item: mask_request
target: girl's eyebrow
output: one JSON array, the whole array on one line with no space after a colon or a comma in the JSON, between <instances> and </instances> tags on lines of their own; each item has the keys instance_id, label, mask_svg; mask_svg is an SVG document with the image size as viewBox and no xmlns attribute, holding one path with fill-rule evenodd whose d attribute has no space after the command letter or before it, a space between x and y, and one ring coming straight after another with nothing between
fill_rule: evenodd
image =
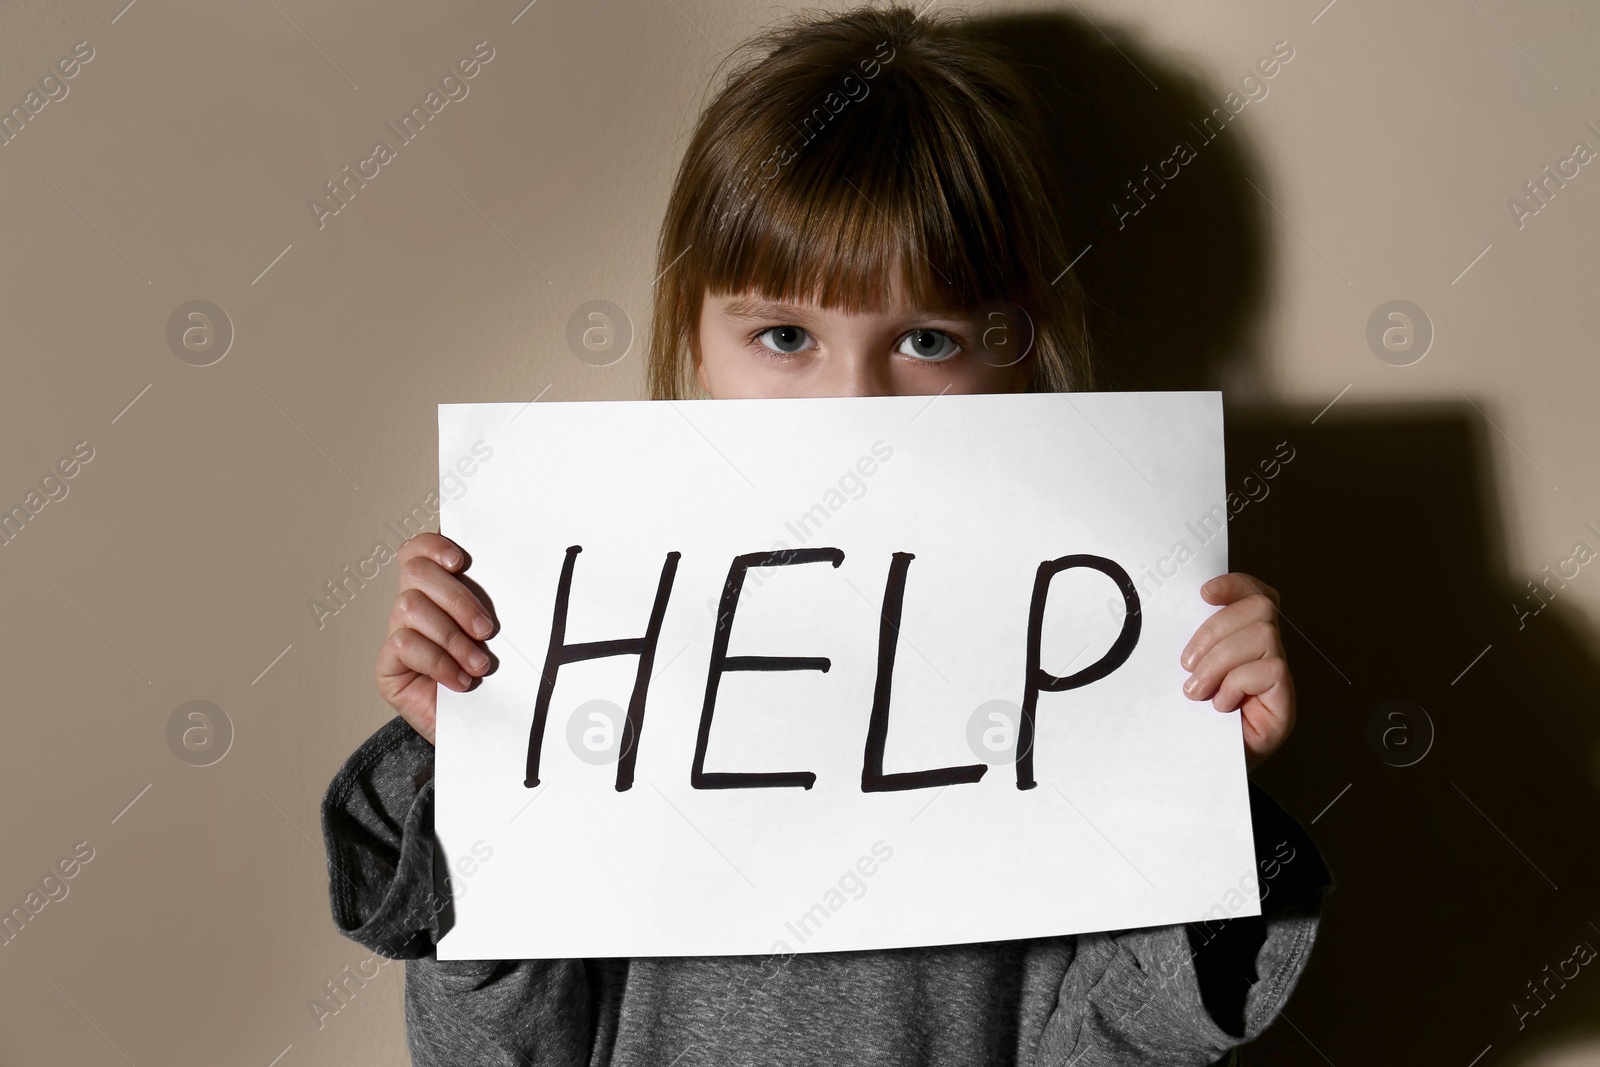
<instances>
[{"instance_id":1,"label":"girl's eyebrow","mask_svg":"<svg viewBox=\"0 0 1600 1067\"><path fill-rule=\"evenodd\" d=\"M815 318L814 310L794 305L750 299L737 299L723 307L722 314L731 318L750 320L775 319L788 319L803 321ZM915 309L904 315L905 320L937 321L955 324L965 323L968 319L957 313Z\"/></svg>"},{"instance_id":2,"label":"girl's eyebrow","mask_svg":"<svg viewBox=\"0 0 1600 1067\"><path fill-rule=\"evenodd\" d=\"M793 305L749 299L738 299L724 306L722 313L728 317L741 319L790 318L810 318L812 313L806 309Z\"/></svg>"}]
</instances>

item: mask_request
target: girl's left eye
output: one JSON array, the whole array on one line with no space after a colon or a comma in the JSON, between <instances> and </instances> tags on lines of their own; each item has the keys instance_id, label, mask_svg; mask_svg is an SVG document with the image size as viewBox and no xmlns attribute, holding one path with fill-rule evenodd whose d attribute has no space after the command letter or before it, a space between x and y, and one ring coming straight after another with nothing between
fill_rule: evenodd
<instances>
[{"instance_id":1,"label":"girl's left eye","mask_svg":"<svg viewBox=\"0 0 1600 1067\"><path fill-rule=\"evenodd\" d=\"M928 362L937 362L947 359L960 350L960 344L949 334L944 331L924 328L911 331L902 339L898 352Z\"/></svg>"}]
</instances>

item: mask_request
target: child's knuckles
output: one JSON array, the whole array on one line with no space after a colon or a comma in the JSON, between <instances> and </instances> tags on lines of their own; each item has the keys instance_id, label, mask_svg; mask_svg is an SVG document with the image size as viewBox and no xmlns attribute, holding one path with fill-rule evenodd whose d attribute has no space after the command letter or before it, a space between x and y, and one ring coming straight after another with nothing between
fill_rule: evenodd
<instances>
[{"instance_id":1,"label":"child's knuckles","mask_svg":"<svg viewBox=\"0 0 1600 1067\"><path fill-rule=\"evenodd\" d=\"M421 618L432 605L431 599L419 589L412 586L403 590L397 595L396 602L397 609L405 619L413 622Z\"/></svg>"},{"instance_id":2,"label":"child's knuckles","mask_svg":"<svg viewBox=\"0 0 1600 1067\"><path fill-rule=\"evenodd\" d=\"M400 571L403 584L412 585L419 585L431 572L431 568L437 565L425 555L419 554L410 557L401 562Z\"/></svg>"},{"instance_id":3,"label":"child's knuckles","mask_svg":"<svg viewBox=\"0 0 1600 1067\"><path fill-rule=\"evenodd\" d=\"M439 681L455 682L463 668L454 656L444 648L434 645L435 652L434 661L434 670L430 672Z\"/></svg>"},{"instance_id":4,"label":"child's knuckles","mask_svg":"<svg viewBox=\"0 0 1600 1067\"><path fill-rule=\"evenodd\" d=\"M432 652L438 649L429 639L414 629L407 627L395 631L391 638L402 661L415 670L426 671L433 659Z\"/></svg>"},{"instance_id":5,"label":"child's knuckles","mask_svg":"<svg viewBox=\"0 0 1600 1067\"><path fill-rule=\"evenodd\" d=\"M469 627L478 614L488 614L479 604L476 598L458 581L452 580L455 584L451 615L464 627Z\"/></svg>"},{"instance_id":6,"label":"child's knuckles","mask_svg":"<svg viewBox=\"0 0 1600 1067\"><path fill-rule=\"evenodd\" d=\"M373 677L381 696L388 702L392 702L395 692L395 673L394 668L396 661L391 655L388 638L380 648L373 670Z\"/></svg>"},{"instance_id":7,"label":"child's knuckles","mask_svg":"<svg viewBox=\"0 0 1600 1067\"><path fill-rule=\"evenodd\" d=\"M1246 598L1246 602L1253 617L1264 620L1274 620L1277 616L1277 606L1273 599L1262 592L1256 592Z\"/></svg>"},{"instance_id":8,"label":"child's knuckles","mask_svg":"<svg viewBox=\"0 0 1600 1067\"><path fill-rule=\"evenodd\" d=\"M488 658L477 644L458 629L454 629L451 640L451 650L462 669L474 674L478 673L488 666Z\"/></svg>"}]
</instances>

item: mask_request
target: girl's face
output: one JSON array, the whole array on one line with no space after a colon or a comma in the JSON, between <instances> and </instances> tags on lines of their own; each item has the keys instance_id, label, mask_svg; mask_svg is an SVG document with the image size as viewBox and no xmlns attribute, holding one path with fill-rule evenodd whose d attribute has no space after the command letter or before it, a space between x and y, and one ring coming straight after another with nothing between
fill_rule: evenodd
<instances>
[{"instance_id":1,"label":"girl's face","mask_svg":"<svg viewBox=\"0 0 1600 1067\"><path fill-rule=\"evenodd\" d=\"M810 303L774 305L749 295L704 296L699 319L697 372L700 383L714 398L826 397L1011 392L1027 388L1032 356L1010 364L982 347L986 329L993 329L974 314L914 308L906 303L901 285L895 282L888 307L882 312L848 313Z\"/></svg>"}]
</instances>

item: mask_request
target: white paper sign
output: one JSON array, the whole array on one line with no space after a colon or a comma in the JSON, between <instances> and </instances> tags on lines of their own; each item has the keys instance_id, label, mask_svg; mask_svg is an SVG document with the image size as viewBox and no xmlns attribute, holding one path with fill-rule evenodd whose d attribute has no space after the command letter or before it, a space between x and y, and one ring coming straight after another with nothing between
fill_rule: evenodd
<instances>
[{"instance_id":1,"label":"white paper sign","mask_svg":"<svg viewBox=\"0 0 1600 1067\"><path fill-rule=\"evenodd\" d=\"M1239 715L1184 698L1180 651L1210 613L1198 586L1227 569L1221 395L1175 392L440 405L441 531L463 546L503 628L487 643L499 666L471 692L438 691L435 830L451 876L454 926L438 943L439 959L635 957L874 949L1036 937L1217 918L1219 900L1254 916L1254 858Z\"/></svg>"}]
</instances>

